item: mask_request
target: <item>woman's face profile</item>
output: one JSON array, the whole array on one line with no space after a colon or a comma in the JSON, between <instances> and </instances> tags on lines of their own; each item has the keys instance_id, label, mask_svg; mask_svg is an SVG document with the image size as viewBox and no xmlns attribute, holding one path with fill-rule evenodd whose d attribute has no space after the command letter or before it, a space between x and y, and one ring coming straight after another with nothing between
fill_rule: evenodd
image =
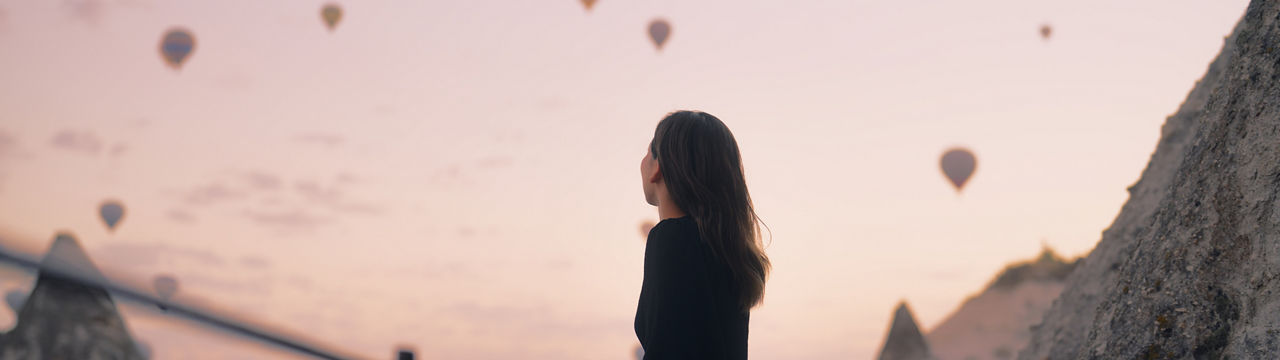
<instances>
[{"instance_id":1,"label":"woman's face profile","mask_svg":"<svg viewBox=\"0 0 1280 360\"><path fill-rule=\"evenodd\" d=\"M642 181L642 186L644 193L646 202L651 205L657 206L656 187L658 168L658 162L653 157L651 149L647 149L644 157L640 165Z\"/></svg>"}]
</instances>

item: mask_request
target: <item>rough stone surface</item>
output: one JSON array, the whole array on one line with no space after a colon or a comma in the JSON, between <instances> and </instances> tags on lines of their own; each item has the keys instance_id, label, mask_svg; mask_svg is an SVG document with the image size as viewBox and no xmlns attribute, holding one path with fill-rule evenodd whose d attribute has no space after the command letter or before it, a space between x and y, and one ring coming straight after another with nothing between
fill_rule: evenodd
<instances>
[{"instance_id":1,"label":"rough stone surface","mask_svg":"<svg viewBox=\"0 0 1280 360\"><path fill-rule=\"evenodd\" d=\"M902 301L897 308L883 347L878 357L879 360L934 360L922 334L913 316L906 303Z\"/></svg>"},{"instance_id":2,"label":"rough stone surface","mask_svg":"<svg viewBox=\"0 0 1280 360\"><path fill-rule=\"evenodd\" d=\"M1280 124L1280 1L1253 1L1220 54L1177 115L1168 119L1160 144L1141 180L1131 190L1131 198L1097 247L1069 279L1067 288L1034 332L1031 344L1019 354L1020 359L1273 359L1280 353L1280 255Z\"/></svg>"},{"instance_id":3,"label":"rough stone surface","mask_svg":"<svg viewBox=\"0 0 1280 360\"><path fill-rule=\"evenodd\" d=\"M89 360L139 360L143 359L108 293L100 288L83 285L47 271L42 271L31 294L18 312L18 322L12 330L0 336L0 360L80 359ZM90 276L101 276L74 239L66 235L60 235L55 241L42 265L44 269L55 268L63 271L74 270Z\"/></svg>"}]
</instances>

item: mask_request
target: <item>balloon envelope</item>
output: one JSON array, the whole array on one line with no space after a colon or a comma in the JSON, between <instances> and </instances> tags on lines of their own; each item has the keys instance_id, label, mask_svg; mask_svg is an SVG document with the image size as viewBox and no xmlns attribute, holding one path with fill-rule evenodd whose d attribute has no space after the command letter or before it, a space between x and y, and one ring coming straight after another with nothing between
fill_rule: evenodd
<instances>
[{"instance_id":1,"label":"balloon envelope","mask_svg":"<svg viewBox=\"0 0 1280 360\"><path fill-rule=\"evenodd\" d=\"M163 299L168 300L178 291L178 283L176 279L168 275L157 275L153 281L153 285L157 294Z\"/></svg>"},{"instance_id":2,"label":"balloon envelope","mask_svg":"<svg viewBox=\"0 0 1280 360\"><path fill-rule=\"evenodd\" d=\"M28 296L28 292L18 289L8 291L5 295L5 301L15 314L17 314L25 303Z\"/></svg>"},{"instance_id":3,"label":"balloon envelope","mask_svg":"<svg viewBox=\"0 0 1280 360\"><path fill-rule=\"evenodd\" d=\"M649 220L645 220L639 224L639 228L638 229L642 237L647 238L650 231L655 225L654 221Z\"/></svg>"},{"instance_id":4,"label":"balloon envelope","mask_svg":"<svg viewBox=\"0 0 1280 360\"><path fill-rule=\"evenodd\" d=\"M945 152L941 158L940 165L944 174L956 189L957 192L961 191L963 187L973 174L976 168L976 158L968 149L960 148L954 148Z\"/></svg>"},{"instance_id":5,"label":"balloon envelope","mask_svg":"<svg viewBox=\"0 0 1280 360\"><path fill-rule=\"evenodd\" d=\"M182 65L194 50L195 44L194 37L187 30L179 28L175 28L168 31L164 36L160 44L160 51L162 56L168 65L176 70L181 68Z\"/></svg>"},{"instance_id":6,"label":"balloon envelope","mask_svg":"<svg viewBox=\"0 0 1280 360\"><path fill-rule=\"evenodd\" d=\"M142 358L142 359L147 360L151 359L152 349L149 344L143 341L139 340L135 340L135 346Z\"/></svg>"},{"instance_id":7,"label":"balloon envelope","mask_svg":"<svg viewBox=\"0 0 1280 360\"><path fill-rule=\"evenodd\" d=\"M340 6L336 4L331 3L324 6L321 11L321 16L330 31L334 30L337 24L342 19L343 12Z\"/></svg>"},{"instance_id":8,"label":"balloon envelope","mask_svg":"<svg viewBox=\"0 0 1280 360\"><path fill-rule=\"evenodd\" d=\"M1040 33L1043 39L1048 40L1050 37L1052 33L1052 27L1047 24L1043 24L1040 29Z\"/></svg>"},{"instance_id":9,"label":"balloon envelope","mask_svg":"<svg viewBox=\"0 0 1280 360\"><path fill-rule=\"evenodd\" d=\"M587 10L591 10L596 2L598 0L580 0L583 5Z\"/></svg>"},{"instance_id":10,"label":"balloon envelope","mask_svg":"<svg viewBox=\"0 0 1280 360\"><path fill-rule=\"evenodd\" d=\"M124 208L122 204L114 200L107 200L100 207L100 214L101 220L105 223L109 230L113 231L122 219L124 215Z\"/></svg>"},{"instance_id":11,"label":"balloon envelope","mask_svg":"<svg viewBox=\"0 0 1280 360\"><path fill-rule=\"evenodd\" d=\"M671 26L666 20L660 19L655 19L650 23L648 31L651 38L658 50L661 50L671 34Z\"/></svg>"}]
</instances>

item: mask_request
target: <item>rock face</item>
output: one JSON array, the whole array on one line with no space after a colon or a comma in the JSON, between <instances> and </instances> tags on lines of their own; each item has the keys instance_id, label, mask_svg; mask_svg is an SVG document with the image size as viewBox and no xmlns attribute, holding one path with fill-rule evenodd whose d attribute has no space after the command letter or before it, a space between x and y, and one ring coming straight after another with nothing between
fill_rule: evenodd
<instances>
[{"instance_id":1,"label":"rock face","mask_svg":"<svg viewBox=\"0 0 1280 360\"><path fill-rule=\"evenodd\" d=\"M72 359L103 360L143 360L110 296L103 289L84 285L69 280L53 271L41 271L34 288L18 313L17 325L11 331L0 336L0 360ZM102 277L71 235L59 234L42 264L43 269L56 269L63 272L74 271L82 275Z\"/></svg>"},{"instance_id":2,"label":"rock face","mask_svg":"<svg viewBox=\"0 0 1280 360\"><path fill-rule=\"evenodd\" d=\"M941 360L963 360L1012 359L1018 350L1024 348L1030 339L1030 327L1038 323L1065 286L1065 280L1079 261L1065 261L1046 248L1036 259L1009 265L979 294L968 299L960 307L926 335L928 343L935 356Z\"/></svg>"},{"instance_id":3,"label":"rock face","mask_svg":"<svg viewBox=\"0 0 1280 360\"><path fill-rule=\"evenodd\" d=\"M1271 359L1280 352L1280 276L1280 144L1280 0L1254 0L1212 66L1176 115L1168 119L1159 145L1140 181L1131 188L1131 197L1097 247L1070 278L1066 289L1034 333L1032 341L1019 356L1020 360L1101 358L1150 359Z\"/></svg>"},{"instance_id":4,"label":"rock face","mask_svg":"<svg viewBox=\"0 0 1280 360\"><path fill-rule=\"evenodd\" d=\"M902 301L897 308L883 347L878 358L880 360L934 360L913 316L906 303Z\"/></svg>"}]
</instances>

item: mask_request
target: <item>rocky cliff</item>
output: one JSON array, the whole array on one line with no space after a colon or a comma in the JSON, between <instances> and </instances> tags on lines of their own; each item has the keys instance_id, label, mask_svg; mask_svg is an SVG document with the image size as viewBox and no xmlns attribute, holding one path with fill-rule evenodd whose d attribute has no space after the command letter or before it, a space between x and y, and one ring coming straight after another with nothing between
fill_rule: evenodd
<instances>
[{"instance_id":1,"label":"rocky cliff","mask_svg":"<svg viewBox=\"0 0 1280 360\"><path fill-rule=\"evenodd\" d=\"M1280 1L1253 1L1202 81L1196 85L1178 113L1167 120L1160 143L1141 179L1130 189L1131 197L1095 249L1069 279L1066 289L1034 332L1030 345L1019 354L1020 359L1068 359L1091 358L1163 359L1276 358L1280 351L1280 236L1280 122Z\"/></svg>"}]
</instances>

